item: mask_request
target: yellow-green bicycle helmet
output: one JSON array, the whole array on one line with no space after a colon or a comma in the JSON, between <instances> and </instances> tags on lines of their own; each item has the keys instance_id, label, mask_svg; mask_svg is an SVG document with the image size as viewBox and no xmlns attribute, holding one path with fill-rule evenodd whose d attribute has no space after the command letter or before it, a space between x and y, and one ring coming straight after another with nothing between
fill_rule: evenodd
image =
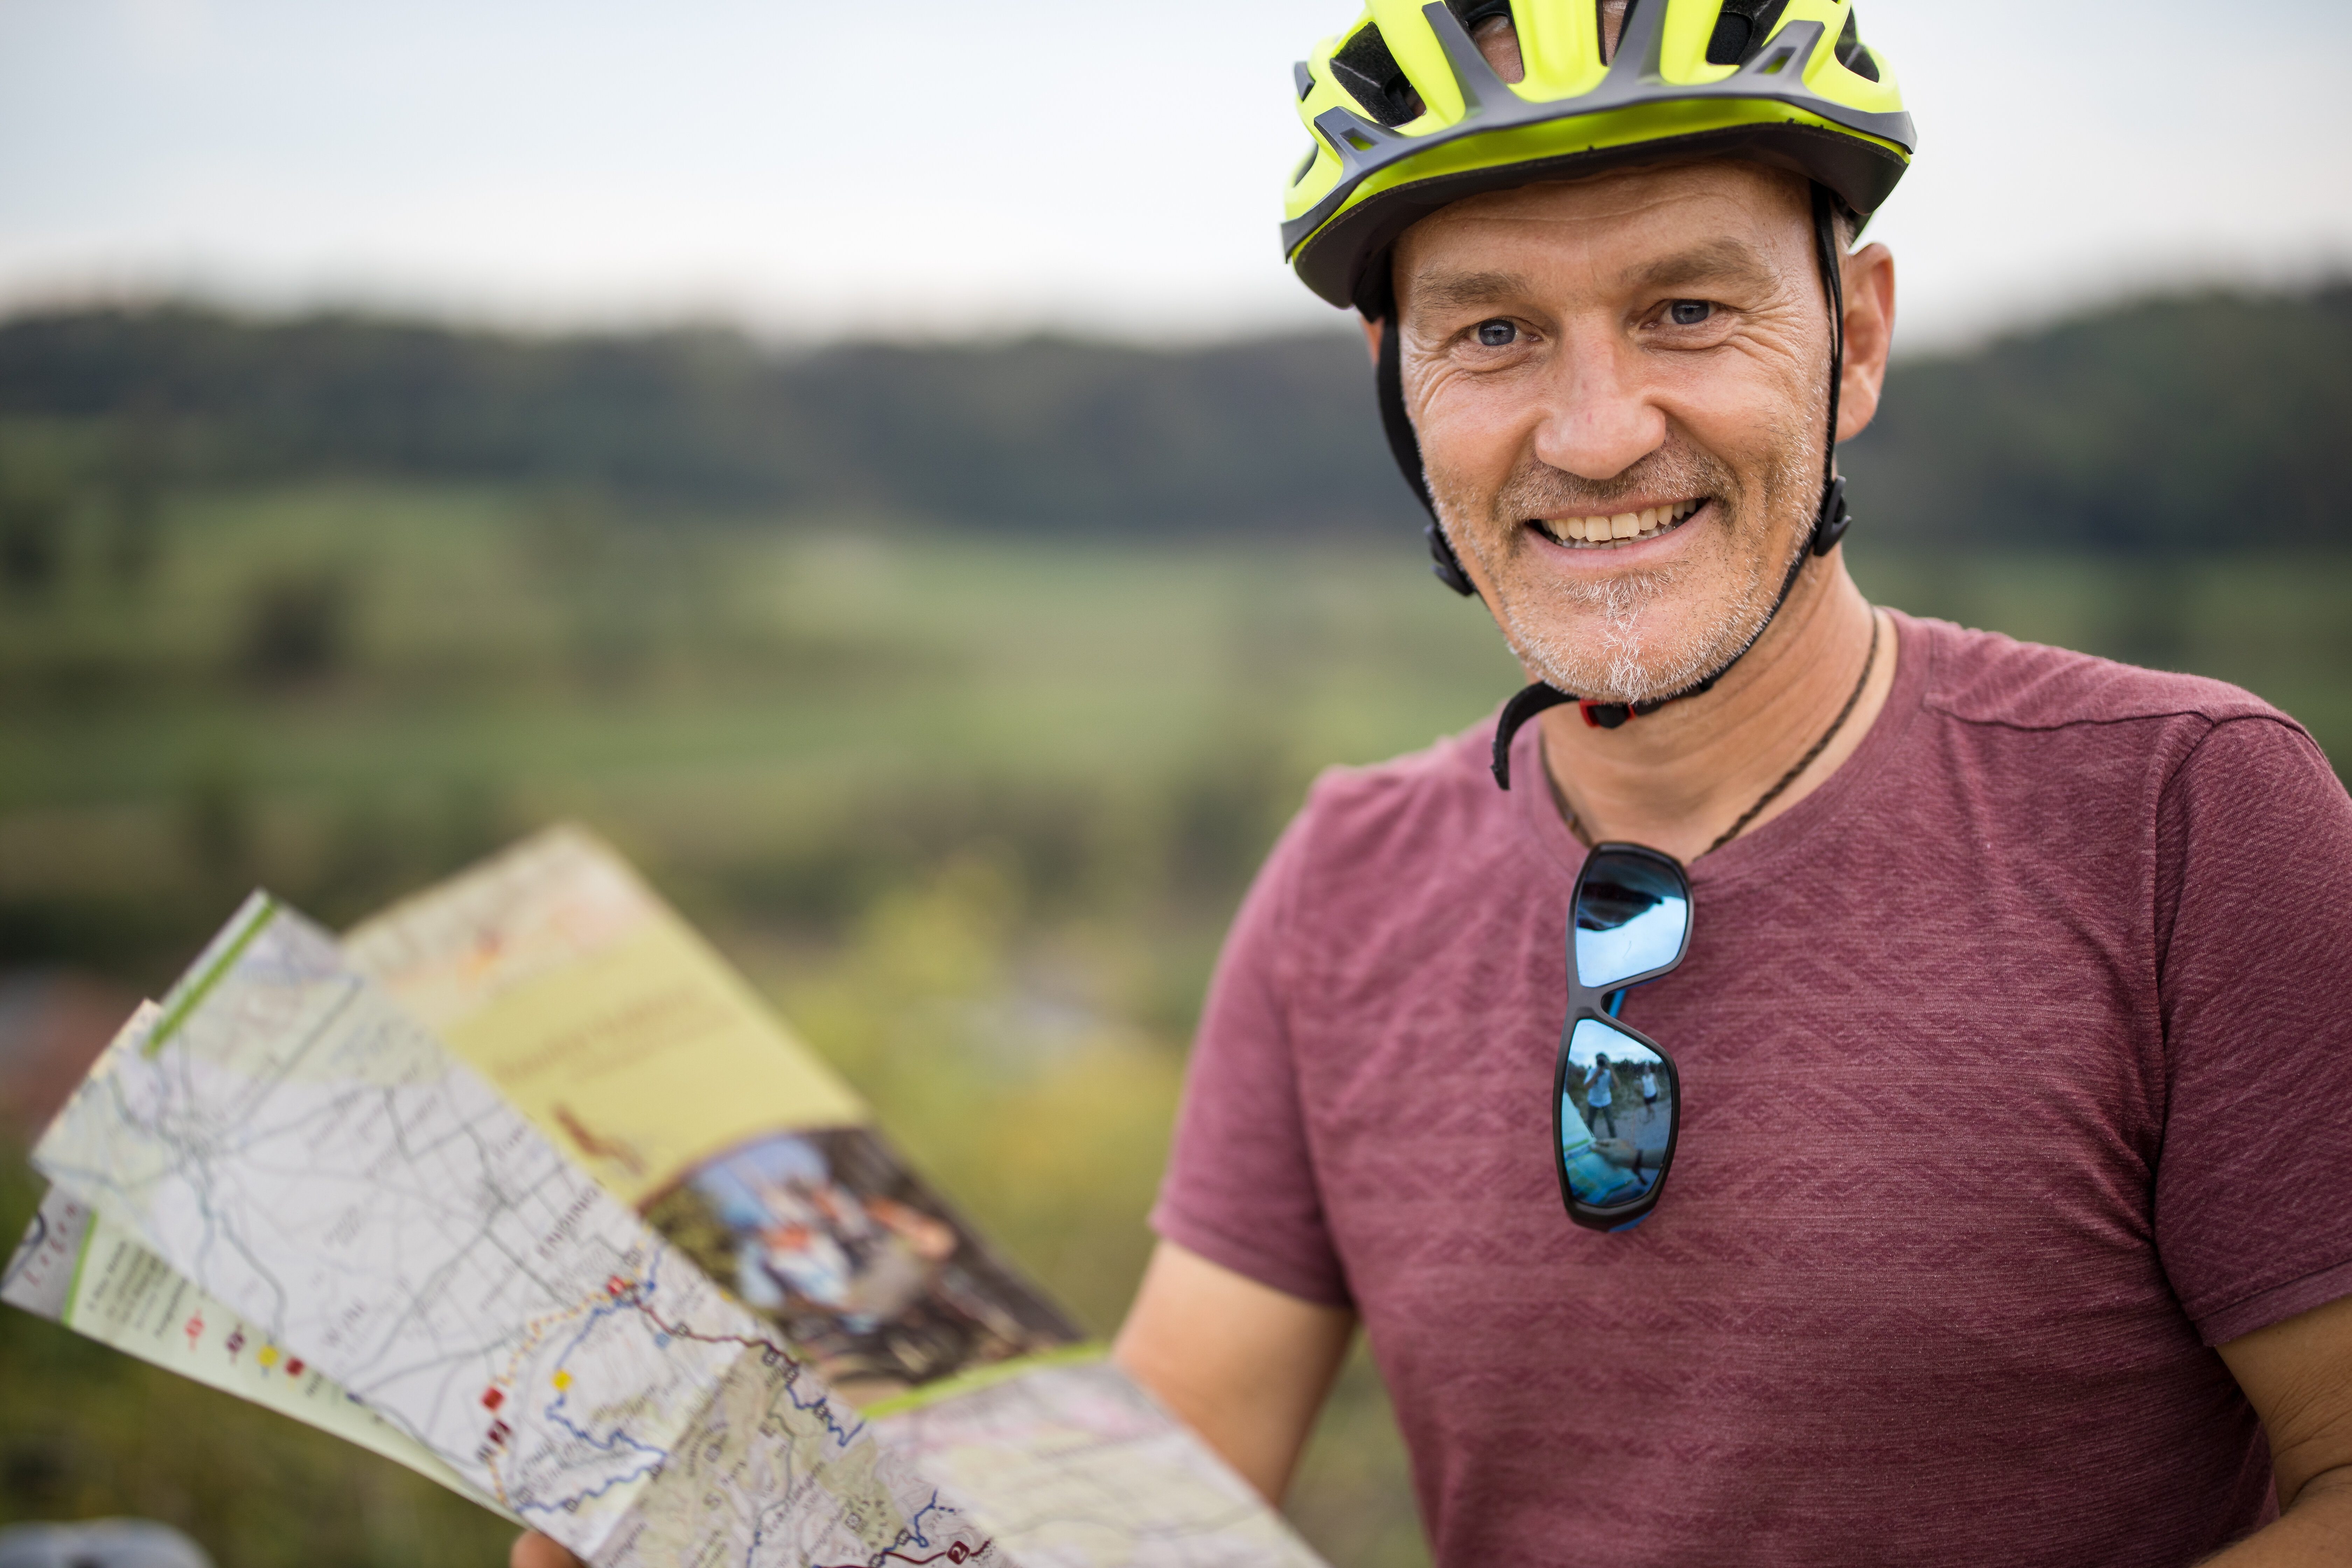
<instances>
[{"instance_id":1,"label":"yellow-green bicycle helmet","mask_svg":"<svg viewBox=\"0 0 2352 1568\"><path fill-rule=\"evenodd\" d=\"M1315 142L1288 185L1282 234L1286 258L1307 287L1333 304L1380 307L1388 281L1380 262L1397 236L1420 217L1466 195L1550 178L1570 178L1614 165L1720 155L1751 158L1801 172L1864 217L1894 189L1916 145L1916 133L1887 64L1860 41L1852 0L1637 0L1626 9L1616 50L1604 62L1600 4L1588 0L1370 0L1364 16L1295 68L1298 112ZM1525 74L1507 82L1489 64L1472 34L1507 22Z\"/></svg>"},{"instance_id":2,"label":"yellow-green bicycle helmet","mask_svg":"<svg viewBox=\"0 0 2352 1568\"><path fill-rule=\"evenodd\" d=\"M1842 282L1833 223L1837 206L1865 219L1895 186L1917 142L1887 64L1861 41L1850 0L1370 0L1357 24L1294 68L1299 113L1315 143L1290 180L1282 232L1286 260L1323 299L1380 319L1394 314L1387 257L1395 238L1420 217L1472 194L1636 164L1727 155L1790 168L1811 181L1815 243L1833 321L1822 487L1810 545L1790 566L1766 625L1787 601L1808 555L1826 555L1851 521L1833 457L1843 347ZM1402 475L1432 515L1425 532L1437 578L1464 596L1476 593L1437 519L1401 387L1398 331L1384 332L1376 378L1385 433ZM1578 701L1588 723L1611 730L1671 701L1708 691L1747 649L1675 694L1637 704L1589 701L1535 682L1507 704L1494 743L1496 782L1508 789L1508 739L1532 715L1559 702ZM1499 75L1475 36L1507 25L1521 70L1516 80ZM1622 8L1615 48L1604 51L1603 7Z\"/></svg>"}]
</instances>

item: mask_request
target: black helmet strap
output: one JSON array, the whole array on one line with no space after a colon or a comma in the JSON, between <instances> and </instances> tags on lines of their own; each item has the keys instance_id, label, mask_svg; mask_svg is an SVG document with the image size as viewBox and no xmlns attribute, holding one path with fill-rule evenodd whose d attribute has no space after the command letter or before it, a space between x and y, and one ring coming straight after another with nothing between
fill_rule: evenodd
<instances>
[{"instance_id":1,"label":"black helmet strap","mask_svg":"<svg viewBox=\"0 0 2352 1568\"><path fill-rule=\"evenodd\" d=\"M1414 429L1404 404L1401 376L1401 330L1392 289L1388 292L1381 315L1382 328L1376 375L1381 416L1391 454L1407 483L1430 516L1423 531L1433 560L1432 572L1441 583L1463 596L1476 596L1476 591L1439 522Z\"/></svg>"},{"instance_id":2,"label":"black helmet strap","mask_svg":"<svg viewBox=\"0 0 2352 1568\"><path fill-rule=\"evenodd\" d=\"M1852 521L1844 498L1844 481L1835 473L1835 450L1839 420L1844 345L1843 278L1835 225L1835 201L1829 188L1816 181L1810 187L1817 259L1830 300L1832 333L1823 470L1823 487L1811 541L1811 554L1823 556L1842 540Z\"/></svg>"},{"instance_id":3,"label":"black helmet strap","mask_svg":"<svg viewBox=\"0 0 2352 1568\"><path fill-rule=\"evenodd\" d=\"M1786 604L1809 558L1825 555L1843 537L1853 521L1844 496L1844 480L1835 473L1835 451L1844 349L1843 282L1835 228L1835 200L1827 187L1814 181L1811 195L1816 256L1829 298L1832 327L1822 489L1808 547L1792 561L1770 611L1745 646L1706 678L1665 697L1633 704L1597 701L1576 697L1539 681L1522 689L1506 706L1496 728L1491 766L1499 787L1509 789L1509 747L1516 731L1538 713L1562 703L1576 702L1589 726L1612 730L1674 701L1707 692L1750 649ZM1423 530L1437 580L1464 596L1477 593L1438 520L1415 433L1404 404L1401 371L1402 332L1392 289L1381 302L1381 337L1375 374L1382 426L1402 475L1431 516Z\"/></svg>"}]
</instances>

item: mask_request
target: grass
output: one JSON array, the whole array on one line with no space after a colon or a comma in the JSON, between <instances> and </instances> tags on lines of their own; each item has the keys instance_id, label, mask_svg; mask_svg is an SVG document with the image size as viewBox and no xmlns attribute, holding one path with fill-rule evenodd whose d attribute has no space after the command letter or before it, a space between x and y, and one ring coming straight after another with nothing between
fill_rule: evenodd
<instances>
[{"instance_id":1,"label":"grass","mask_svg":"<svg viewBox=\"0 0 2352 1568\"><path fill-rule=\"evenodd\" d=\"M923 535L870 518L802 518L759 525L627 516L595 498L335 485L187 497L168 510L160 554L127 576L82 532L49 579L0 588L0 967L73 965L156 994L254 881L340 922L553 816L584 817L631 854L873 1100L893 1138L1097 1332L1115 1328L1150 1243L1141 1220L1156 1184L1195 1009L1223 926L1255 863L1319 766L1385 757L1477 721L1518 679L1481 611L1431 586L1410 537L1371 544L1133 546ZM0 1520L131 1511L183 1523L227 1563L501 1561L505 1527L381 1463L13 1313L0 1315ZM2352 561L2246 557L2197 566L2063 557L1881 557L1865 531L1853 549L1866 591L1906 608L2238 680L2303 715L2337 758L2352 755ZM1402 1456L1377 1375L1355 1358L1304 1464L1292 1511L1337 1563L1389 1568L1424 1563ZM9 1159L0 1223L16 1225L32 1192Z\"/></svg>"}]
</instances>

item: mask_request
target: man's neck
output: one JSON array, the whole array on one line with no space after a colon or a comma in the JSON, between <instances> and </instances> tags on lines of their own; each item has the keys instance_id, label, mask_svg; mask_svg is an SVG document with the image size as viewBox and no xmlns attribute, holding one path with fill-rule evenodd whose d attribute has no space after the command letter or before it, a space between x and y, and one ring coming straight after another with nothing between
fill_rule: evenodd
<instances>
[{"instance_id":1,"label":"man's neck","mask_svg":"<svg viewBox=\"0 0 2352 1568\"><path fill-rule=\"evenodd\" d=\"M1687 862L1696 858L1793 766L1835 721L1870 658L1874 613L1845 573L1841 551L1812 563L1765 635L1714 689L1608 731L1588 726L1574 707L1555 708L1539 717L1545 763L1557 802L1586 842L1633 841L1657 847ZM1748 833L1792 806L1833 773L1867 733L1892 686L1896 657L1892 626L1882 628L1867 685L1831 743L1742 830Z\"/></svg>"}]
</instances>

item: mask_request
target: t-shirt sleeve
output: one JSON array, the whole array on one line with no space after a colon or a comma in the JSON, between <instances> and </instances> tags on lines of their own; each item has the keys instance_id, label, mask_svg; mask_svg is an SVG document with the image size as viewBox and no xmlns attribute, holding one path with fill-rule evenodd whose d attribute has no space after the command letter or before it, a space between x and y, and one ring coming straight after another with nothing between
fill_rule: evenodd
<instances>
[{"instance_id":1,"label":"t-shirt sleeve","mask_svg":"<svg viewBox=\"0 0 2352 1568\"><path fill-rule=\"evenodd\" d=\"M2153 1204L2158 1250L2174 1289L2208 1344L2218 1344L2352 1293L2352 802L2309 737L2275 718L2239 718L2216 725L2176 770L2158 807L2156 933L2169 1083Z\"/></svg>"},{"instance_id":2,"label":"t-shirt sleeve","mask_svg":"<svg viewBox=\"0 0 2352 1568\"><path fill-rule=\"evenodd\" d=\"M1291 1042L1286 950L1311 817L1312 806L1290 826L1262 868L1230 931L1202 1012L1168 1166L1150 1224L1160 1237L1294 1298L1335 1307L1352 1304L1345 1276L1331 1241L1309 1152Z\"/></svg>"}]
</instances>

